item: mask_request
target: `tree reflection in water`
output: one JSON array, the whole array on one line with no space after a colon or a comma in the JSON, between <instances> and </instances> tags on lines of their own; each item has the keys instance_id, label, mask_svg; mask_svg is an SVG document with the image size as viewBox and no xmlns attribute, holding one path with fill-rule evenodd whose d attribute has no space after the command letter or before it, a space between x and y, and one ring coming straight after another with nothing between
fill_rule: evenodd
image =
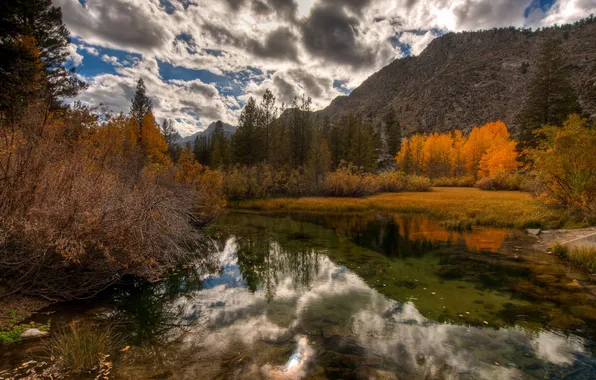
<instances>
[{"instance_id":1,"label":"tree reflection in water","mask_svg":"<svg viewBox=\"0 0 596 380\"><path fill-rule=\"evenodd\" d=\"M379 378L395 372L402 378L502 378L558 376L577 369L589 376L595 372L590 367L593 362L581 333L594 336L588 325L577 331L564 324L571 308L560 303L558 298L571 298L581 305L590 304L575 288L562 288L572 280L550 269L548 278L542 271L500 249L508 234L505 230L480 230L462 233L451 232L431 221L393 216L364 216L349 218L295 215L280 217L233 214L221 218L215 230L218 238L215 266L186 268L159 284L138 283L115 294L113 317L130 336L126 343L135 346L120 365L117 374L123 378L146 378L157 377L196 378L198 373L207 378L299 378L308 374L325 378ZM540 281L556 281L547 290L554 296L530 301L520 296L543 291L536 284ZM589 308L578 310L587 316Z\"/></svg>"}]
</instances>

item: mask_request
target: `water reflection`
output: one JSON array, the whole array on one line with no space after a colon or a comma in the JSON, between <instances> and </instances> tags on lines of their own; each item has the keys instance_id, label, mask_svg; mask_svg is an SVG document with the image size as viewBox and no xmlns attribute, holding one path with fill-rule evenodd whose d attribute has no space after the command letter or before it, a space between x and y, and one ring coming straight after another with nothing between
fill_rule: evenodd
<instances>
[{"instance_id":1,"label":"water reflection","mask_svg":"<svg viewBox=\"0 0 596 380\"><path fill-rule=\"evenodd\" d=\"M122 298L115 315L135 314L142 331L143 315L148 315L147 324L156 322L161 328L135 333L139 336L161 336L149 345L137 347L122 358L116 372L123 378L162 376L185 378L251 378L298 379L307 376L326 378L423 378L510 379L532 377L590 378L596 374L589 341L568 329L544 328L544 322L553 318L544 311L554 304L520 299L504 288L511 285L513 277L530 278L536 275L528 265L496 255L483 259L477 253L463 254L462 249L470 241L483 242L489 240L485 235L446 235L442 232L408 233L397 222L385 229L397 228L399 235L431 242L447 249L423 258L390 259L365 245L354 244L355 238L321 226L297 221L293 218L273 218L239 215L222 221L219 240L218 258L220 270L211 271L195 268L196 277L188 277L183 281L157 286L135 302ZM492 287L477 276L467 276L472 262L476 272L481 267L497 274L499 267L517 263L519 268L506 270L501 277L508 285ZM451 278L443 268L463 266L465 282L460 275ZM162 305L160 311L144 312L145 303ZM369 222L355 224L361 232L370 229ZM491 251L487 244L478 243L481 250ZM400 286L409 275L412 285ZM528 315L529 307L539 312ZM387 276L399 276L391 283ZM166 289L174 289L173 296Z\"/></svg>"},{"instance_id":2,"label":"water reflection","mask_svg":"<svg viewBox=\"0 0 596 380\"><path fill-rule=\"evenodd\" d=\"M553 257L528 252L525 238L506 230L480 229L458 234L424 218L387 215L342 216L320 215L264 216L232 213L221 218L214 229L215 243L209 260L176 272L165 281L152 284L136 281L106 293L90 310L77 311L75 319L103 319L118 329L131 349L114 357L114 376L125 379L161 378L284 379L319 378L342 379L485 379L552 378L585 379L596 378L594 351L596 312L587 279L572 279ZM72 319L72 314L53 314L53 321Z\"/></svg>"},{"instance_id":3,"label":"water reflection","mask_svg":"<svg viewBox=\"0 0 596 380\"><path fill-rule=\"evenodd\" d=\"M500 248L511 231L506 229L492 228L477 229L473 231L458 232L450 230L436 221L420 215L394 215L360 214L352 216L327 214L296 214L291 216L296 220L314 223L334 230L339 234L347 237L357 244L376 251L390 257L418 257L441 246L459 243L463 241L469 250L495 252Z\"/></svg>"}]
</instances>

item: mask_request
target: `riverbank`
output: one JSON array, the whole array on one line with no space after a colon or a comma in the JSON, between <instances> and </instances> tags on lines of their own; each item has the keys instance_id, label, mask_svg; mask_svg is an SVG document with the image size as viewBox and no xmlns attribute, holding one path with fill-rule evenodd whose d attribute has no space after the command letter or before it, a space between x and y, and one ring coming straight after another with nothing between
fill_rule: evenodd
<instances>
[{"instance_id":1,"label":"riverbank","mask_svg":"<svg viewBox=\"0 0 596 380\"><path fill-rule=\"evenodd\" d=\"M230 202L227 207L234 209L272 212L285 211L332 212L359 212L372 211L401 213L424 214L432 217L449 226L459 227L472 225L523 228L557 229L570 225L567 216L564 212L545 208L528 193L512 191L484 191L474 188L434 188L429 192L386 193L363 198L331 198L327 197L283 198Z\"/></svg>"},{"instance_id":2,"label":"riverbank","mask_svg":"<svg viewBox=\"0 0 596 380\"><path fill-rule=\"evenodd\" d=\"M592 273L596 273L596 227L588 227L571 230L553 230L541 231L536 237L537 241L533 246L534 249L551 253L558 256L572 265L581 268L585 271Z\"/></svg>"}]
</instances>

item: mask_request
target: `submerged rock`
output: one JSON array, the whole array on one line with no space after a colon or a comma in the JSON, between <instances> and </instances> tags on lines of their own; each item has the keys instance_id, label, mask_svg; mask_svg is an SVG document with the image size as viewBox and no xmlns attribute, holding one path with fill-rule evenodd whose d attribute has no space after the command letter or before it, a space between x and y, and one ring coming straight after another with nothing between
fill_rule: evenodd
<instances>
[{"instance_id":1,"label":"submerged rock","mask_svg":"<svg viewBox=\"0 0 596 380\"><path fill-rule=\"evenodd\" d=\"M19 336L23 339L35 339L44 337L50 334L47 332L42 331L36 328L31 328L29 329L28 329Z\"/></svg>"}]
</instances>

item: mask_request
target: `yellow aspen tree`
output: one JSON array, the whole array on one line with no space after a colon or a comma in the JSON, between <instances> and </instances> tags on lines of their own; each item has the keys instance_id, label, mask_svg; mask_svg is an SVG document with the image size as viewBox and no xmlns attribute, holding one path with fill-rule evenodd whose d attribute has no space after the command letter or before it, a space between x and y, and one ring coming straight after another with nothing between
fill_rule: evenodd
<instances>
[{"instance_id":1,"label":"yellow aspen tree","mask_svg":"<svg viewBox=\"0 0 596 380\"><path fill-rule=\"evenodd\" d=\"M423 153L424 165L424 172L428 177L433 178L446 177L450 175L451 169L451 152L453 144L453 140L449 134L440 134L436 132L428 136L428 137L424 143Z\"/></svg>"},{"instance_id":2,"label":"yellow aspen tree","mask_svg":"<svg viewBox=\"0 0 596 380\"><path fill-rule=\"evenodd\" d=\"M462 177L466 175L466 163L465 158L463 152L463 148L466 142L466 138L465 138L460 130L455 130L452 134L452 138L453 142L450 153L451 159L451 175L455 177Z\"/></svg>"},{"instance_id":3,"label":"yellow aspen tree","mask_svg":"<svg viewBox=\"0 0 596 380\"><path fill-rule=\"evenodd\" d=\"M412 171L411 169L412 174L418 175L422 175L424 170L424 143L428 137L424 134L418 134L411 137L409 147L411 153Z\"/></svg>"},{"instance_id":4,"label":"yellow aspen tree","mask_svg":"<svg viewBox=\"0 0 596 380\"><path fill-rule=\"evenodd\" d=\"M165 138L159 128L151 111L150 111L144 116L141 131L141 145L147 159L150 164L155 164L163 166L169 166L171 163L168 153L168 146Z\"/></svg>"},{"instance_id":5,"label":"yellow aspen tree","mask_svg":"<svg viewBox=\"0 0 596 380\"><path fill-rule=\"evenodd\" d=\"M465 145L463 150L466 163L466 167L468 174L478 178L480 167L480 163L484 155L491 146L504 142L509 138L509 133L505 124L500 121L488 123L481 127L475 127L470 134Z\"/></svg>"}]
</instances>

